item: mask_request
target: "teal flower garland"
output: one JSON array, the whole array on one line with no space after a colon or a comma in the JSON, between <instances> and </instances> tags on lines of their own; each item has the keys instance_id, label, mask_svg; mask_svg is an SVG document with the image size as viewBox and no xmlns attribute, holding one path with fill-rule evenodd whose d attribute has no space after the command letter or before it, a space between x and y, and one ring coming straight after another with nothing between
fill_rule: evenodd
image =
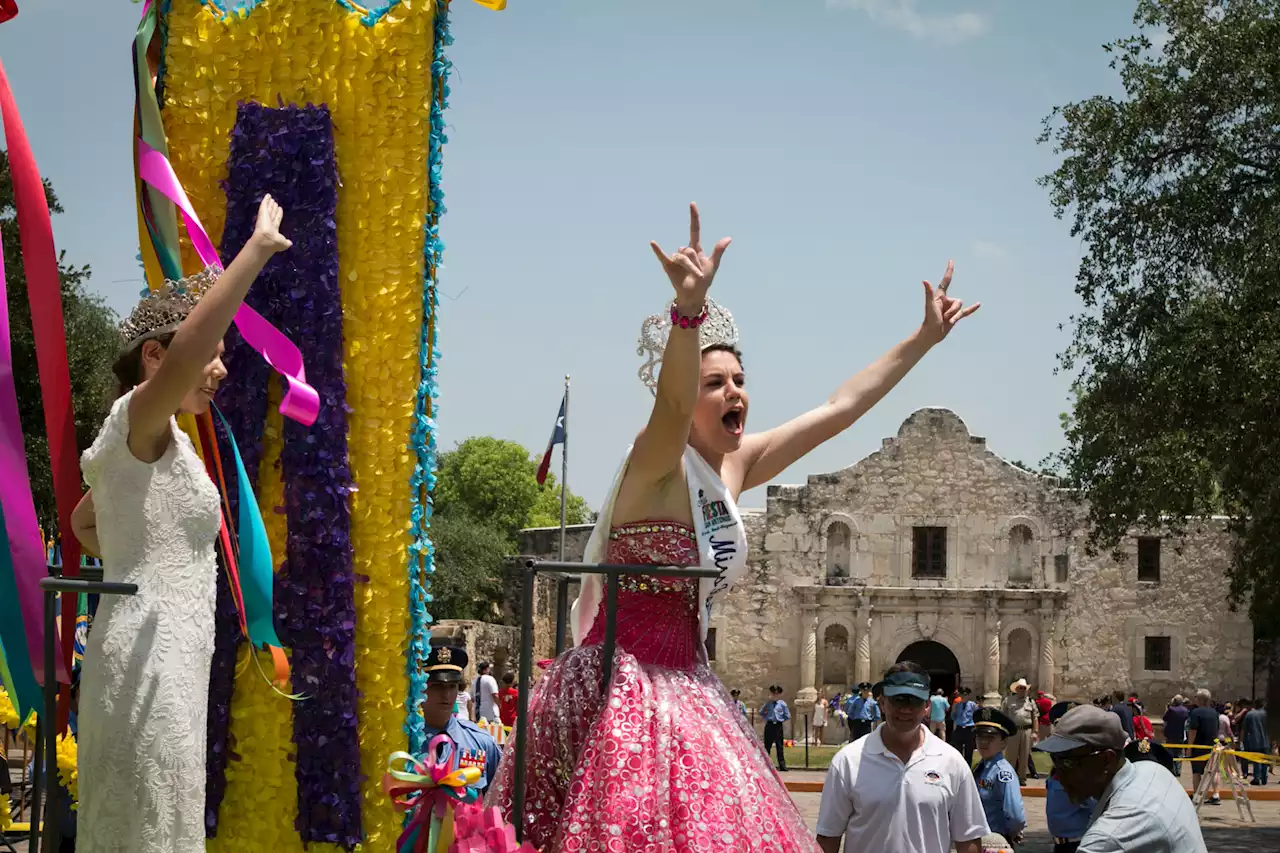
<instances>
[{"instance_id":1,"label":"teal flower garland","mask_svg":"<svg viewBox=\"0 0 1280 853\"><path fill-rule=\"evenodd\" d=\"M405 670L409 685L407 698L405 731L409 738L410 752L419 755L426 747L424 722L418 710L425 697L425 676L419 669L428 652L430 615L426 605L432 600L428 588L428 576L434 572L434 548L429 536L436 463L435 401L438 397L437 372L440 354L434 343L439 330L431 321L438 307L437 281L444 245L439 234L440 218L446 211L441 183L443 145L447 142L444 115L449 93L448 80L452 65L444 51L453 41L449 28L447 2L439 2L434 22L434 48L432 70L434 96L430 111L428 169L429 210L424 227L424 295L422 332L419 345L421 368L411 440L416 459L410 485L411 504L408 578L409 582L410 638Z\"/></svg>"}]
</instances>

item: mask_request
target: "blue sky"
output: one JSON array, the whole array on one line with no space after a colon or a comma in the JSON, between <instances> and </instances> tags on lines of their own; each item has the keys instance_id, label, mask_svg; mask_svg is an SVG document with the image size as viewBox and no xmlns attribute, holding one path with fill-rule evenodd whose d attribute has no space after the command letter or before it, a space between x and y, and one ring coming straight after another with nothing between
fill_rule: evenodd
<instances>
[{"instance_id":1,"label":"blue sky","mask_svg":"<svg viewBox=\"0 0 1280 853\"><path fill-rule=\"evenodd\" d=\"M921 278L938 279L949 257L957 262L952 294L984 305L861 422L781 475L780 483L846 467L876 449L913 409L932 404L952 408L1001 455L1033 462L1059 448L1068 381L1052 372L1069 333L1057 329L1077 307L1073 286L1080 250L1034 180L1056 166L1051 149L1034 144L1040 120L1054 105L1119 89L1099 45L1132 31L1130 1L1092 0L1052 3L993 0L653 0L645 3L513 0L502 14L455 0L450 143L446 149L440 434L443 447L478 433L511 438L540 455L553 425L565 373L571 374L570 487L598 507L623 450L646 418L651 397L636 379L635 341L644 316L662 309L671 291L646 242L675 248L687 237L686 204L698 201L708 242L726 234L735 238L711 294L733 312L740 326L752 401L749 430L770 427L823 401L836 386L910 332L922 318ZM68 211L53 221L58 247L95 270L92 283L118 311L130 305L139 288L130 147L132 95L128 48L140 9L126 0L24 0L19 17L0 28L0 50L37 157ZM743 506L763 506L764 488L744 495Z\"/></svg>"}]
</instances>

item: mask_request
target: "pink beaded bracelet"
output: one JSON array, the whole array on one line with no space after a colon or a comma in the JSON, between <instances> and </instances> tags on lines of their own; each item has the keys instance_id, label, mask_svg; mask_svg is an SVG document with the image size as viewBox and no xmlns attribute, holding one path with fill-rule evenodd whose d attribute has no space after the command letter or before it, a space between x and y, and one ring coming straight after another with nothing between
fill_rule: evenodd
<instances>
[{"instance_id":1,"label":"pink beaded bracelet","mask_svg":"<svg viewBox=\"0 0 1280 853\"><path fill-rule=\"evenodd\" d=\"M706 305L696 317L689 317L681 315L674 300L671 307L671 322L673 326L678 326L683 329L695 329L702 325L706 320L708 316Z\"/></svg>"}]
</instances>

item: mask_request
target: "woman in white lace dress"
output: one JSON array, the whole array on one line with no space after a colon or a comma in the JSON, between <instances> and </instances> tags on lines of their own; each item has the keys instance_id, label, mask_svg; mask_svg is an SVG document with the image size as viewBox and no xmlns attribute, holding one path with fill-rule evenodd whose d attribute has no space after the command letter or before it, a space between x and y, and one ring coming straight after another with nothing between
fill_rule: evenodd
<instances>
[{"instance_id":1,"label":"woman in white lace dress","mask_svg":"<svg viewBox=\"0 0 1280 853\"><path fill-rule=\"evenodd\" d=\"M83 668L79 720L79 796L77 849L82 853L196 853L205 849L204 815L207 699L213 642L217 571L214 546L220 523L220 498L189 438L177 427L175 412L204 413L226 372L221 360L222 340L250 286L269 259L292 244L279 233L282 210L268 195L261 204L254 235L224 273L212 268L146 296L120 328L126 345L115 367L122 390L92 447L82 456L82 470L90 489L72 516L74 533L88 551L102 556L106 580L138 584L137 596L104 596L87 643Z\"/></svg>"}]
</instances>

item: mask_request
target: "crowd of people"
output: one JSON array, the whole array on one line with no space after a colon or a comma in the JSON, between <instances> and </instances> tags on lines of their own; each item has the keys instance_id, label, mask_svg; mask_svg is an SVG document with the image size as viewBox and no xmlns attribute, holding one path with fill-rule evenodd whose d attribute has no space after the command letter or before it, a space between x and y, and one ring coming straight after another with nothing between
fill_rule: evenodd
<instances>
[{"instance_id":1,"label":"crowd of people","mask_svg":"<svg viewBox=\"0 0 1280 853\"><path fill-rule=\"evenodd\" d=\"M879 706L883 722L843 747L831 762L824 785L817 828L818 844L827 853L848 850L909 850L924 853L978 853L985 849L1017 849L1027 824L1017 767L1010 757L1019 755L1019 737L1044 736L1026 749L1047 753L1054 769L1046 784L1046 816L1057 853L1203 853L1206 849L1195 810L1177 778L1173 756L1159 744L1126 732L1122 715L1100 706L1056 701L1041 692L1031 699L1025 680L1015 681L1001 707L974 708L962 691L949 710L972 730L971 742L979 757L976 765L938 735L937 708L948 701L939 691L931 691L929 676L916 663L899 662L869 692Z\"/></svg>"}]
</instances>

